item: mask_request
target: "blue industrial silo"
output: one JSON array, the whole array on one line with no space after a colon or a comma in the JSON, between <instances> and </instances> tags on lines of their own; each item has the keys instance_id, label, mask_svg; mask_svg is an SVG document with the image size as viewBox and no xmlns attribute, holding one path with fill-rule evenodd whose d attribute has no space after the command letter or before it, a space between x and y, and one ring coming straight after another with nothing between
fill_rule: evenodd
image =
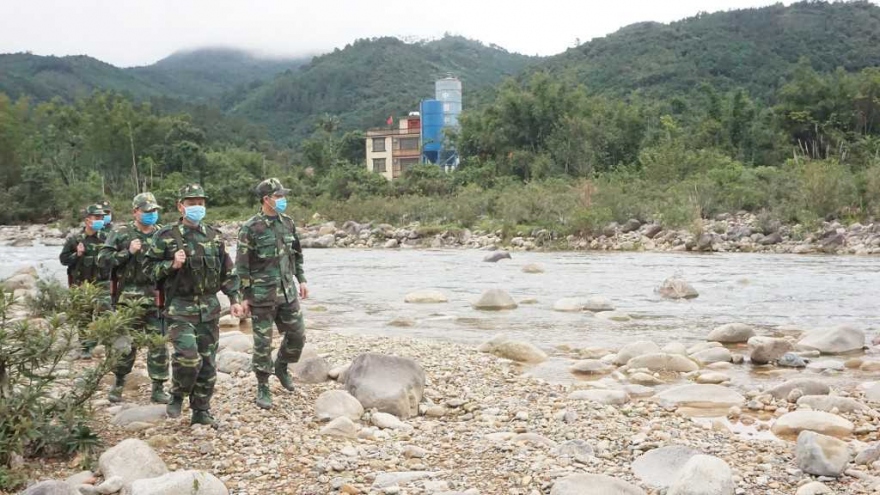
<instances>
[{"instance_id":1,"label":"blue industrial silo","mask_svg":"<svg viewBox=\"0 0 880 495\"><path fill-rule=\"evenodd\" d=\"M422 120L421 127L421 135L423 155L426 160L432 163L437 163L443 143L444 111L442 102L437 100L422 100L420 107L420 111Z\"/></svg>"}]
</instances>

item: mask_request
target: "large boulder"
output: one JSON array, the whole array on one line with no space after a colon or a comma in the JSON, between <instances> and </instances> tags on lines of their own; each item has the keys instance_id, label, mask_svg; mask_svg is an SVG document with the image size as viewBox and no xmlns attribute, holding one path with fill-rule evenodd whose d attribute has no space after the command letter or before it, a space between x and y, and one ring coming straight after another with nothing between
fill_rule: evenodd
<instances>
[{"instance_id":1,"label":"large boulder","mask_svg":"<svg viewBox=\"0 0 880 495\"><path fill-rule=\"evenodd\" d=\"M106 480L118 475L123 480L123 484L127 485L137 480L157 477L168 473L168 467L149 445L138 439L126 439L103 453L99 458L98 464L101 472Z\"/></svg>"},{"instance_id":2,"label":"large boulder","mask_svg":"<svg viewBox=\"0 0 880 495\"><path fill-rule=\"evenodd\" d=\"M658 394L653 399L665 407L717 408L726 408L743 405L745 398L734 390L725 386L708 384L686 385L666 390Z\"/></svg>"},{"instance_id":3,"label":"large boulder","mask_svg":"<svg viewBox=\"0 0 880 495\"><path fill-rule=\"evenodd\" d=\"M658 371L689 372L696 371L700 368L696 363L687 357L675 354L657 353L647 354L635 357L627 362L627 366L632 369L647 369L651 371Z\"/></svg>"},{"instance_id":4,"label":"large boulder","mask_svg":"<svg viewBox=\"0 0 880 495\"><path fill-rule=\"evenodd\" d=\"M679 472L690 459L700 452L681 445L672 445L651 450L635 459L632 465L633 473L645 484L655 488L665 488L674 483L678 476Z\"/></svg>"},{"instance_id":5,"label":"large boulder","mask_svg":"<svg viewBox=\"0 0 880 495\"><path fill-rule=\"evenodd\" d=\"M724 460L713 456L703 455L696 455L689 460L679 472L676 480L667 491L667 495L733 495L736 487L730 467Z\"/></svg>"},{"instance_id":6,"label":"large boulder","mask_svg":"<svg viewBox=\"0 0 880 495\"><path fill-rule=\"evenodd\" d=\"M661 351L660 347L655 343L650 341L638 341L624 346L624 347L619 350L614 360L614 363L620 365L625 365L632 359L639 356L650 354L660 353Z\"/></svg>"},{"instance_id":7,"label":"large boulder","mask_svg":"<svg viewBox=\"0 0 880 495\"><path fill-rule=\"evenodd\" d=\"M777 360L787 353L794 349L792 345L788 340L779 338L756 336L748 339L748 346L750 359L753 364L766 364Z\"/></svg>"},{"instance_id":8,"label":"large boulder","mask_svg":"<svg viewBox=\"0 0 880 495\"><path fill-rule=\"evenodd\" d=\"M515 309L518 305L506 291L499 289L487 289L472 305L475 309L482 310L500 310Z\"/></svg>"},{"instance_id":9,"label":"large boulder","mask_svg":"<svg viewBox=\"0 0 880 495\"><path fill-rule=\"evenodd\" d=\"M496 251L486 255L483 259L484 262L497 262L503 259L511 259L510 253L506 251Z\"/></svg>"},{"instance_id":10,"label":"large boulder","mask_svg":"<svg viewBox=\"0 0 880 495\"><path fill-rule=\"evenodd\" d=\"M847 443L836 438L809 431L802 431L798 436L795 454L799 468L806 473L818 476L838 477L844 472L850 459Z\"/></svg>"},{"instance_id":11,"label":"large boulder","mask_svg":"<svg viewBox=\"0 0 880 495\"><path fill-rule=\"evenodd\" d=\"M177 495L181 494L192 495L228 495L229 491L220 479L207 472L191 470L172 472L156 478L139 480L132 483L130 489L125 491L125 495Z\"/></svg>"},{"instance_id":12,"label":"large boulder","mask_svg":"<svg viewBox=\"0 0 880 495\"><path fill-rule=\"evenodd\" d=\"M448 298L442 291L433 289L427 289L413 292L406 295L404 301L407 303L425 304L436 303L444 303L448 302Z\"/></svg>"},{"instance_id":13,"label":"large boulder","mask_svg":"<svg viewBox=\"0 0 880 495\"><path fill-rule=\"evenodd\" d=\"M409 358L372 353L364 353L355 358L344 376L345 389L367 409L375 408L380 411L390 413L402 418L407 418L418 414L418 407L423 395L425 384L425 372L417 362Z\"/></svg>"},{"instance_id":14,"label":"large boulder","mask_svg":"<svg viewBox=\"0 0 880 495\"><path fill-rule=\"evenodd\" d=\"M731 323L717 327L708 335L707 340L710 341L724 343L745 343L751 338L755 336L755 331L751 326L741 323Z\"/></svg>"},{"instance_id":15,"label":"large boulder","mask_svg":"<svg viewBox=\"0 0 880 495\"><path fill-rule=\"evenodd\" d=\"M253 337L239 332L229 332L225 333L221 333L218 346L218 353L223 352L228 350L237 352L246 353L252 352L253 348Z\"/></svg>"},{"instance_id":16,"label":"large boulder","mask_svg":"<svg viewBox=\"0 0 880 495\"><path fill-rule=\"evenodd\" d=\"M544 351L529 343L520 341L512 340L504 334L500 334L478 346L478 351L493 354L497 356L519 362L534 363L540 363L547 359L547 355Z\"/></svg>"},{"instance_id":17,"label":"large boulder","mask_svg":"<svg viewBox=\"0 0 880 495\"><path fill-rule=\"evenodd\" d=\"M53 480L43 481L31 486L21 493L21 495L80 495L80 492L66 482Z\"/></svg>"},{"instance_id":18,"label":"large boulder","mask_svg":"<svg viewBox=\"0 0 880 495\"><path fill-rule=\"evenodd\" d=\"M689 283L682 279L674 277L665 280L657 290L661 297L669 299L690 299L697 298L700 294Z\"/></svg>"},{"instance_id":19,"label":"large boulder","mask_svg":"<svg viewBox=\"0 0 880 495\"><path fill-rule=\"evenodd\" d=\"M798 343L798 346L817 350L824 354L838 354L859 351L865 346L865 335L863 331L854 327L846 325L842 325L834 328L812 331L802 338Z\"/></svg>"},{"instance_id":20,"label":"large boulder","mask_svg":"<svg viewBox=\"0 0 880 495\"><path fill-rule=\"evenodd\" d=\"M146 406L142 406L125 409L116 414L110 422L117 426L124 427L134 422L145 423L157 423L163 420L167 417L165 405L150 405Z\"/></svg>"},{"instance_id":21,"label":"large boulder","mask_svg":"<svg viewBox=\"0 0 880 495\"><path fill-rule=\"evenodd\" d=\"M784 399L788 397L792 390L796 389L800 389L803 395L828 395L830 392L830 387L825 383L819 380L806 378L795 378L787 381L772 388L766 391L776 399Z\"/></svg>"},{"instance_id":22,"label":"large boulder","mask_svg":"<svg viewBox=\"0 0 880 495\"><path fill-rule=\"evenodd\" d=\"M216 355L216 366L218 371L225 373L235 373L241 371L245 371L246 372L251 370L252 362L251 356L243 352L238 352L230 350L226 350Z\"/></svg>"},{"instance_id":23,"label":"large boulder","mask_svg":"<svg viewBox=\"0 0 880 495\"><path fill-rule=\"evenodd\" d=\"M3 281L1 285L7 291L13 292L17 290L32 290L36 288L37 277L28 273L18 273Z\"/></svg>"},{"instance_id":24,"label":"large boulder","mask_svg":"<svg viewBox=\"0 0 880 495\"><path fill-rule=\"evenodd\" d=\"M340 390L330 390L321 394L316 401L315 406L315 416L322 421L329 421L339 417L347 417L353 420L357 420L364 414L364 408L358 400L346 391Z\"/></svg>"},{"instance_id":25,"label":"large boulder","mask_svg":"<svg viewBox=\"0 0 880 495\"><path fill-rule=\"evenodd\" d=\"M793 437L799 435L803 431L811 431L825 435L840 437L846 437L853 433L854 427L853 423L837 415L819 411L798 410L783 415L772 425L771 430L775 435L782 437Z\"/></svg>"},{"instance_id":26,"label":"large boulder","mask_svg":"<svg viewBox=\"0 0 880 495\"><path fill-rule=\"evenodd\" d=\"M299 382L312 384L321 383L329 380L329 376L330 367L328 362L322 357L312 357L300 361L290 366L290 370L293 377Z\"/></svg>"},{"instance_id":27,"label":"large boulder","mask_svg":"<svg viewBox=\"0 0 880 495\"><path fill-rule=\"evenodd\" d=\"M638 487L618 479L603 475L595 474L572 474L555 481L549 495L646 495L645 491Z\"/></svg>"}]
</instances>

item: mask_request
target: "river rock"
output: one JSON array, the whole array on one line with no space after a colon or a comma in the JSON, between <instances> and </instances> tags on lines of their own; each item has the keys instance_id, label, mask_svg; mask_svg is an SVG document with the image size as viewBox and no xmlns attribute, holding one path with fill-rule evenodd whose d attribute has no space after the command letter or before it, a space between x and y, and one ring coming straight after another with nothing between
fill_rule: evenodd
<instances>
[{"instance_id":1,"label":"river rock","mask_svg":"<svg viewBox=\"0 0 880 495\"><path fill-rule=\"evenodd\" d=\"M320 430L320 434L326 436L334 436L348 438L356 438L358 433L358 428L351 419L345 416L340 416L331 421Z\"/></svg>"},{"instance_id":2,"label":"river rock","mask_svg":"<svg viewBox=\"0 0 880 495\"><path fill-rule=\"evenodd\" d=\"M777 366L781 367L800 368L804 368L807 364L805 360L800 356L796 354L791 352L786 352L777 362Z\"/></svg>"},{"instance_id":3,"label":"river rock","mask_svg":"<svg viewBox=\"0 0 880 495\"><path fill-rule=\"evenodd\" d=\"M583 308L587 311L593 312L597 312L614 311L615 307L610 300L604 297L596 296L587 299Z\"/></svg>"},{"instance_id":4,"label":"river rock","mask_svg":"<svg viewBox=\"0 0 880 495\"><path fill-rule=\"evenodd\" d=\"M832 490L822 483L817 481L808 483L799 487L795 495L836 495Z\"/></svg>"},{"instance_id":5,"label":"river rock","mask_svg":"<svg viewBox=\"0 0 880 495\"><path fill-rule=\"evenodd\" d=\"M383 248L388 249L394 249L399 247L399 241L396 239L389 239L384 243Z\"/></svg>"},{"instance_id":6,"label":"river rock","mask_svg":"<svg viewBox=\"0 0 880 495\"><path fill-rule=\"evenodd\" d=\"M724 460L713 456L703 455L696 455L689 459L679 472L674 483L669 488L666 495L733 495L736 487L730 467Z\"/></svg>"},{"instance_id":7,"label":"river rock","mask_svg":"<svg viewBox=\"0 0 880 495\"><path fill-rule=\"evenodd\" d=\"M798 436L795 454L799 468L806 473L819 476L839 477L846 468L850 458L847 443L836 438L816 433L812 431L802 431Z\"/></svg>"},{"instance_id":8,"label":"river rock","mask_svg":"<svg viewBox=\"0 0 880 495\"><path fill-rule=\"evenodd\" d=\"M410 427L395 416L387 413L376 412L371 414L370 420L373 425L383 429L402 430L409 429Z\"/></svg>"},{"instance_id":9,"label":"river rock","mask_svg":"<svg viewBox=\"0 0 880 495\"><path fill-rule=\"evenodd\" d=\"M322 357L313 357L297 362L290 366L290 370L293 377L299 382L311 384L323 383L329 380L329 375L330 367L328 362Z\"/></svg>"},{"instance_id":10,"label":"river rock","mask_svg":"<svg viewBox=\"0 0 880 495\"><path fill-rule=\"evenodd\" d=\"M865 335L862 330L846 325L842 325L831 329L817 330L809 333L798 342L799 346L818 350L823 354L838 354L857 351L861 350L865 345Z\"/></svg>"},{"instance_id":11,"label":"river rock","mask_svg":"<svg viewBox=\"0 0 880 495\"><path fill-rule=\"evenodd\" d=\"M635 384L645 386L652 386L661 385L665 383L664 381L652 375L641 372L632 374L629 378L629 381Z\"/></svg>"},{"instance_id":12,"label":"river rock","mask_svg":"<svg viewBox=\"0 0 880 495\"><path fill-rule=\"evenodd\" d=\"M815 361L811 362L807 365L807 369L814 372L837 371L845 371L845 366L843 362L834 360L822 360L820 361Z\"/></svg>"},{"instance_id":13,"label":"river rock","mask_svg":"<svg viewBox=\"0 0 880 495\"><path fill-rule=\"evenodd\" d=\"M880 403L880 382L875 382L874 384L867 387L864 392L865 396L865 400L871 403Z\"/></svg>"},{"instance_id":14,"label":"river rock","mask_svg":"<svg viewBox=\"0 0 880 495\"><path fill-rule=\"evenodd\" d=\"M321 394L316 401L315 406L315 416L322 421L329 421L341 417L347 417L353 420L357 420L364 414L364 408L358 400L346 391L340 390L330 390Z\"/></svg>"},{"instance_id":15,"label":"river rock","mask_svg":"<svg viewBox=\"0 0 880 495\"><path fill-rule=\"evenodd\" d=\"M682 343L675 342L671 342L666 345L662 348L662 352L669 354L674 354L681 355L687 357L688 355L688 348Z\"/></svg>"},{"instance_id":16,"label":"river rock","mask_svg":"<svg viewBox=\"0 0 880 495\"><path fill-rule=\"evenodd\" d=\"M603 475L595 474L572 474L555 481L549 495L646 495L645 491L638 487L618 479Z\"/></svg>"},{"instance_id":17,"label":"river rock","mask_svg":"<svg viewBox=\"0 0 880 495\"><path fill-rule=\"evenodd\" d=\"M515 309L518 305L506 291L499 289L488 289L474 302L472 304L473 308L480 310L500 310Z\"/></svg>"},{"instance_id":18,"label":"river rock","mask_svg":"<svg viewBox=\"0 0 880 495\"><path fill-rule=\"evenodd\" d=\"M635 357L627 362L627 366L631 369L647 369L651 371L671 371L687 373L688 372L696 371L700 368L695 362L683 356L663 353L655 353L651 354L647 354Z\"/></svg>"},{"instance_id":19,"label":"river rock","mask_svg":"<svg viewBox=\"0 0 880 495\"><path fill-rule=\"evenodd\" d=\"M504 259L511 259L510 253L506 251L497 251L487 254L483 259L484 262L497 262Z\"/></svg>"},{"instance_id":20,"label":"river rock","mask_svg":"<svg viewBox=\"0 0 880 495\"><path fill-rule=\"evenodd\" d=\"M111 423L117 426L124 427L132 423L138 422L147 423L157 423L167 418L166 409L166 405L149 405L130 408L121 411L112 418Z\"/></svg>"},{"instance_id":21,"label":"river rock","mask_svg":"<svg viewBox=\"0 0 880 495\"><path fill-rule=\"evenodd\" d=\"M772 425L771 430L776 436L794 436L805 430L836 437L847 437L854 431L854 425L849 421L837 415L819 411L798 410L783 415Z\"/></svg>"},{"instance_id":22,"label":"river rock","mask_svg":"<svg viewBox=\"0 0 880 495\"><path fill-rule=\"evenodd\" d=\"M808 406L812 409L818 411L830 412L835 409L842 413L850 413L858 411L867 411L871 408L851 398L826 395L806 395L798 399L797 403L800 407L802 405Z\"/></svg>"},{"instance_id":23,"label":"river rock","mask_svg":"<svg viewBox=\"0 0 880 495\"><path fill-rule=\"evenodd\" d=\"M699 352L706 350L717 348L723 348L723 345L717 342L702 342L689 347L686 351L686 355L690 356Z\"/></svg>"},{"instance_id":24,"label":"river rock","mask_svg":"<svg viewBox=\"0 0 880 495\"><path fill-rule=\"evenodd\" d=\"M444 303L448 302L448 298L443 292L438 290L429 289L427 290L421 290L409 293L405 297L405 302L408 303L424 304L437 303Z\"/></svg>"},{"instance_id":25,"label":"river rock","mask_svg":"<svg viewBox=\"0 0 880 495\"><path fill-rule=\"evenodd\" d=\"M570 440L558 445L554 451L554 454L561 457L568 457L577 462L584 464L586 464L590 462L594 455L594 449L588 442L578 439Z\"/></svg>"},{"instance_id":26,"label":"river rock","mask_svg":"<svg viewBox=\"0 0 880 495\"><path fill-rule=\"evenodd\" d=\"M239 332L227 332L233 334L225 338L226 333L221 333L218 346L218 354L228 350L243 353L250 353L253 349L253 337Z\"/></svg>"},{"instance_id":27,"label":"river rock","mask_svg":"<svg viewBox=\"0 0 880 495\"><path fill-rule=\"evenodd\" d=\"M706 340L723 343L745 343L751 338L755 336L755 331L751 326L741 323L730 323L715 328L708 336Z\"/></svg>"},{"instance_id":28,"label":"river rock","mask_svg":"<svg viewBox=\"0 0 880 495\"><path fill-rule=\"evenodd\" d=\"M136 480L158 477L168 473L167 466L148 444L138 439L126 439L103 453L99 458L98 464L101 472L106 479L116 476L122 477L124 486Z\"/></svg>"},{"instance_id":29,"label":"river rock","mask_svg":"<svg viewBox=\"0 0 880 495\"><path fill-rule=\"evenodd\" d=\"M245 353L229 350L227 350L216 354L216 366L218 371L231 374L241 371L245 371L246 372L251 370L252 362L251 356Z\"/></svg>"},{"instance_id":30,"label":"river rock","mask_svg":"<svg viewBox=\"0 0 880 495\"><path fill-rule=\"evenodd\" d=\"M620 349L614 360L614 364L621 365L625 365L632 359L639 356L650 354L660 353L662 351L656 343L648 341L639 341L627 345Z\"/></svg>"},{"instance_id":31,"label":"river rock","mask_svg":"<svg viewBox=\"0 0 880 495\"><path fill-rule=\"evenodd\" d=\"M387 323L388 326L405 328L412 327L416 326L416 320L412 318L397 316Z\"/></svg>"},{"instance_id":32,"label":"river rock","mask_svg":"<svg viewBox=\"0 0 880 495\"><path fill-rule=\"evenodd\" d=\"M31 486L19 495L80 495L79 491L74 488L67 483L62 481L50 480L37 483Z\"/></svg>"},{"instance_id":33,"label":"river rock","mask_svg":"<svg viewBox=\"0 0 880 495\"><path fill-rule=\"evenodd\" d=\"M880 460L880 444L876 443L871 445L860 452L855 458L854 463L858 465L870 465L879 460Z\"/></svg>"},{"instance_id":34,"label":"river rock","mask_svg":"<svg viewBox=\"0 0 880 495\"><path fill-rule=\"evenodd\" d=\"M104 495L110 495L119 492L123 487L123 482L122 478L118 476L114 476L106 479L100 484L95 488L98 493Z\"/></svg>"},{"instance_id":35,"label":"river rock","mask_svg":"<svg viewBox=\"0 0 880 495\"><path fill-rule=\"evenodd\" d=\"M633 474L645 484L655 488L665 488L673 484L678 476L679 472L690 459L700 452L684 446L672 445L651 450L635 459L632 465Z\"/></svg>"},{"instance_id":36,"label":"river rock","mask_svg":"<svg viewBox=\"0 0 880 495\"><path fill-rule=\"evenodd\" d=\"M434 476L435 473L427 471L411 471L407 472L382 472L377 475L371 487L379 489L391 487L396 485L407 484L416 481Z\"/></svg>"},{"instance_id":37,"label":"river rock","mask_svg":"<svg viewBox=\"0 0 880 495\"><path fill-rule=\"evenodd\" d=\"M64 482L71 486L75 488L83 484L90 484L94 482L95 476L93 472L89 471L82 471L67 478Z\"/></svg>"},{"instance_id":38,"label":"river rock","mask_svg":"<svg viewBox=\"0 0 880 495\"><path fill-rule=\"evenodd\" d=\"M825 383L816 379L802 378L797 378L784 382L766 391L776 399L786 399L793 389L800 389L804 395L828 395L830 392L830 387Z\"/></svg>"},{"instance_id":39,"label":"river rock","mask_svg":"<svg viewBox=\"0 0 880 495\"><path fill-rule=\"evenodd\" d=\"M722 373L714 372L710 372L708 373L702 373L696 378L696 382L700 384L720 384L725 382L730 381L730 377Z\"/></svg>"},{"instance_id":40,"label":"river rock","mask_svg":"<svg viewBox=\"0 0 880 495\"><path fill-rule=\"evenodd\" d=\"M543 265L539 263L530 263L522 267L522 272L529 274L535 274L544 273L545 269Z\"/></svg>"},{"instance_id":41,"label":"river rock","mask_svg":"<svg viewBox=\"0 0 880 495\"><path fill-rule=\"evenodd\" d=\"M591 375L598 375L610 373L614 370L613 366L600 360L592 359L588 359L575 362L569 369L572 373Z\"/></svg>"},{"instance_id":42,"label":"river rock","mask_svg":"<svg viewBox=\"0 0 880 495\"><path fill-rule=\"evenodd\" d=\"M788 340L770 337L755 336L750 338L748 342L749 353L750 359L753 364L766 364L777 360L787 353L793 350L793 346Z\"/></svg>"},{"instance_id":43,"label":"river rock","mask_svg":"<svg viewBox=\"0 0 880 495\"><path fill-rule=\"evenodd\" d=\"M619 311L603 311L595 314L597 318L609 321L622 322L629 321L632 319L631 316L626 313Z\"/></svg>"},{"instance_id":44,"label":"river rock","mask_svg":"<svg viewBox=\"0 0 880 495\"><path fill-rule=\"evenodd\" d=\"M375 408L381 412L389 413L402 418L406 418L417 415L419 410L418 406L422 399L425 385L425 372L419 364L409 358L371 353L364 353L355 358L345 374L344 381L346 390L361 403L364 408Z\"/></svg>"},{"instance_id":45,"label":"river rock","mask_svg":"<svg viewBox=\"0 0 880 495\"><path fill-rule=\"evenodd\" d=\"M134 482L126 493L128 495L178 495L182 494L191 495L228 495L229 491L218 477L206 472L191 470L172 472L156 478L139 480Z\"/></svg>"},{"instance_id":46,"label":"river rock","mask_svg":"<svg viewBox=\"0 0 880 495\"><path fill-rule=\"evenodd\" d=\"M540 349L529 343L520 341L512 340L504 334L499 334L488 341L482 344L478 347L478 351L493 354L497 356L519 362L538 363L545 361L547 357L546 353Z\"/></svg>"},{"instance_id":47,"label":"river rock","mask_svg":"<svg viewBox=\"0 0 880 495\"><path fill-rule=\"evenodd\" d=\"M733 389L721 385L701 384L694 385L686 385L666 390L656 395L654 399L664 407L722 408L728 408L734 406L741 406L746 399Z\"/></svg>"},{"instance_id":48,"label":"river rock","mask_svg":"<svg viewBox=\"0 0 880 495\"><path fill-rule=\"evenodd\" d=\"M18 273L4 280L1 285L6 291L27 290L32 290L36 288L37 277L28 273Z\"/></svg>"},{"instance_id":49,"label":"river rock","mask_svg":"<svg viewBox=\"0 0 880 495\"><path fill-rule=\"evenodd\" d=\"M674 277L665 280L657 290L658 293L663 297L669 299L690 299L697 298L700 294L689 283L682 279Z\"/></svg>"},{"instance_id":50,"label":"river rock","mask_svg":"<svg viewBox=\"0 0 880 495\"><path fill-rule=\"evenodd\" d=\"M578 312L583 311L586 304L586 300L582 298L565 298L558 300L554 303L553 310L560 312Z\"/></svg>"},{"instance_id":51,"label":"river rock","mask_svg":"<svg viewBox=\"0 0 880 495\"><path fill-rule=\"evenodd\" d=\"M727 349L723 347L719 347L717 348L707 349L691 355L690 357L702 365L706 365L719 362L732 362L732 357L731 352Z\"/></svg>"},{"instance_id":52,"label":"river rock","mask_svg":"<svg viewBox=\"0 0 880 495\"><path fill-rule=\"evenodd\" d=\"M612 390L592 389L590 390L578 390L571 392L568 396L568 400L584 400L605 405L621 405L629 402L629 396L625 391L619 390Z\"/></svg>"}]
</instances>

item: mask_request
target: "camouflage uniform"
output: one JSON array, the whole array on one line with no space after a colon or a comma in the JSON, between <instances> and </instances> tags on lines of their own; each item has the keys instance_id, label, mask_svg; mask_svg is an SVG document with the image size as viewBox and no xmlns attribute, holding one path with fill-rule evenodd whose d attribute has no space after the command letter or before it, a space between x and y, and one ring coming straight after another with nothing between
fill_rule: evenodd
<instances>
[{"instance_id":1,"label":"camouflage uniform","mask_svg":"<svg viewBox=\"0 0 880 495\"><path fill-rule=\"evenodd\" d=\"M107 236L104 230L99 230L90 235L88 235L85 226L79 233L69 236L66 240L59 257L61 264L67 267L68 282L70 286L76 286L88 281L103 289L101 301L102 306L109 310L111 305L110 298L110 269L100 267L97 261L98 255L101 248L106 240ZM98 215L104 216L104 212L100 205L95 204L87 207L85 211L85 216ZM95 346L97 342L89 341L82 341L84 356L89 356L90 352ZM85 249L82 256L78 256L77 247L81 242Z\"/></svg>"},{"instance_id":2,"label":"camouflage uniform","mask_svg":"<svg viewBox=\"0 0 880 495\"><path fill-rule=\"evenodd\" d=\"M160 227L155 225L149 233L143 233L135 222L131 221L110 233L98 257L98 264L103 268L113 270L117 281L117 301L146 298L148 307L144 317L135 327L148 335L162 335L161 316L154 304L154 284L144 269L146 255L153 235ZM153 402L166 403L169 397L164 392L163 387L169 376L167 347L163 341L148 347L147 364L148 373L153 382ZM111 391L111 402L114 398L121 399L114 391L120 394L125 378L132 370L138 350L133 342L131 351L122 357L115 370L118 390ZM143 212L155 210L159 208L152 193L142 193L135 197L132 204L133 208L139 209ZM141 249L132 255L129 250L131 242L136 239L141 241Z\"/></svg>"},{"instance_id":3,"label":"camouflage uniform","mask_svg":"<svg viewBox=\"0 0 880 495\"><path fill-rule=\"evenodd\" d=\"M306 282L303 270L303 256L293 220L284 214L270 216L261 211L243 224L239 232L236 261L236 272L241 280L243 297L248 303L251 311L254 340L253 365L262 391L258 390L258 405L265 407L272 406L266 384L269 375L275 372L285 388L293 389L286 366L299 360L305 341L303 317L301 312L294 278L301 283ZM260 183L256 191L260 197L288 193L275 178ZM272 327L274 321L283 337L274 369L271 355L272 349ZM265 402L259 401L260 393L266 394Z\"/></svg>"},{"instance_id":4,"label":"camouflage uniform","mask_svg":"<svg viewBox=\"0 0 880 495\"><path fill-rule=\"evenodd\" d=\"M183 396L189 395L194 423L199 412L207 415L216 379L216 355L219 337L219 321L221 309L216 293L221 290L229 297L232 304L238 304L239 278L234 274L232 261L216 229L203 223L191 228L182 219L177 223L165 226L156 233L146 254L146 270L153 280L162 286L165 296L164 316L169 337L173 347L171 401L168 412L177 415ZM197 183L182 187L180 199L193 198L205 198L204 191ZM182 248L187 254L184 266L177 271L172 268L175 252Z\"/></svg>"}]
</instances>

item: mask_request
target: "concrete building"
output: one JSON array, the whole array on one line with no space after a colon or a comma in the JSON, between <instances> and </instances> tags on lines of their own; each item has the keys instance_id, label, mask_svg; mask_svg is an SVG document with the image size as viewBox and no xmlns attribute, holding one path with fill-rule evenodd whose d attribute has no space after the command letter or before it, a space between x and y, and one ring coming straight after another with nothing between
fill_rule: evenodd
<instances>
[{"instance_id":1,"label":"concrete building","mask_svg":"<svg viewBox=\"0 0 880 495\"><path fill-rule=\"evenodd\" d=\"M386 179L391 180L398 178L408 168L419 163L421 159L421 118L416 112L398 121L398 128L374 129L368 130L366 134L366 166L369 171L383 175Z\"/></svg>"}]
</instances>

